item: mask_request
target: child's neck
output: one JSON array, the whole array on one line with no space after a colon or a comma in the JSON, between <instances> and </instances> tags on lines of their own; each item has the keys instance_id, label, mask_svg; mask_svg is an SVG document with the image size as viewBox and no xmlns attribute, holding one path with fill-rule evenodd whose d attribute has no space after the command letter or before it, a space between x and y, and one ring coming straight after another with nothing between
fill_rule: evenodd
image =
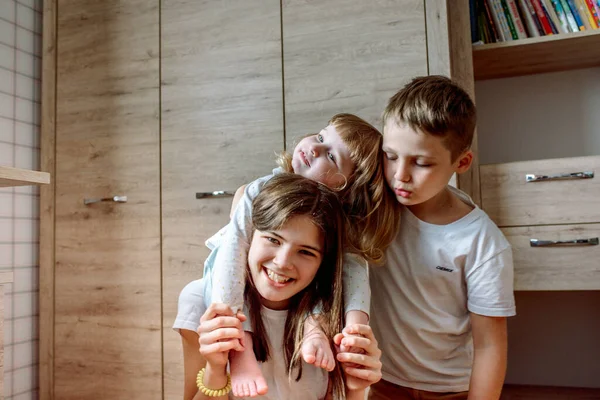
<instances>
[{"instance_id":1,"label":"child's neck","mask_svg":"<svg viewBox=\"0 0 600 400\"><path fill-rule=\"evenodd\" d=\"M425 202L407 207L416 217L424 222L437 225L446 225L454 222L462 218L471 211L473 207L465 203L446 187L446 188L432 198Z\"/></svg>"}]
</instances>

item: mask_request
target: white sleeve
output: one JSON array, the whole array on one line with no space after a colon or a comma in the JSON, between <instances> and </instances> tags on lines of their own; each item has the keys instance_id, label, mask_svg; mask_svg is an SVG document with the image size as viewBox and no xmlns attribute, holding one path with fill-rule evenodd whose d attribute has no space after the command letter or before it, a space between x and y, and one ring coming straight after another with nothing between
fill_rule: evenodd
<instances>
[{"instance_id":1,"label":"white sleeve","mask_svg":"<svg viewBox=\"0 0 600 400\"><path fill-rule=\"evenodd\" d=\"M516 314L514 295L514 279L512 249L507 247L467 272L466 277L468 296L468 311L482 315L495 317L512 316Z\"/></svg>"},{"instance_id":2,"label":"white sleeve","mask_svg":"<svg viewBox=\"0 0 600 400\"><path fill-rule=\"evenodd\" d=\"M207 308L204 299L204 279L200 279L191 282L186 285L181 292L178 299L178 305L177 316L173 325L173 329L177 331L181 329L196 331L200 324L200 319L206 310Z\"/></svg>"},{"instance_id":3,"label":"white sleeve","mask_svg":"<svg viewBox=\"0 0 600 400\"><path fill-rule=\"evenodd\" d=\"M243 309L244 297L245 273L252 229L252 202L260 190L262 180L258 179L246 187L223 236L215 259L213 268L211 302L228 304L236 312Z\"/></svg>"},{"instance_id":4,"label":"white sleeve","mask_svg":"<svg viewBox=\"0 0 600 400\"><path fill-rule=\"evenodd\" d=\"M344 254L343 265L343 286L344 294L345 314L349 311L362 311L369 315L370 309L370 299L371 295L369 282L368 271L366 263L362 258L351 254Z\"/></svg>"}]
</instances>

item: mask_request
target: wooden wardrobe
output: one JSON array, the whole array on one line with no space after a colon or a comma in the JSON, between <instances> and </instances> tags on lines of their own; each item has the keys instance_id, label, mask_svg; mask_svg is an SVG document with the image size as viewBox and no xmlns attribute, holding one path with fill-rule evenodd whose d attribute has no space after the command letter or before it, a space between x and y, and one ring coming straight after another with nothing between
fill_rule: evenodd
<instances>
[{"instance_id":1,"label":"wooden wardrobe","mask_svg":"<svg viewBox=\"0 0 600 400\"><path fill-rule=\"evenodd\" d=\"M170 329L176 314L178 294L185 284L200 277L207 252L204 241L227 222L231 198L215 196L197 199L196 193L232 190L273 170L275 153L292 146L295 137L321 129L336 112L353 112L381 127L380 116L389 97L413 76L442 73L464 81L472 91L470 63L452 67L452 57L471 57L467 0L458 1L420 0L254 0L201 1L197 0L46 0L44 11L42 170L52 173L52 184L41 192L40 361L40 399L181 399L183 384L183 367L179 335ZM468 175L458 183L467 191L477 181Z\"/></svg>"}]
</instances>

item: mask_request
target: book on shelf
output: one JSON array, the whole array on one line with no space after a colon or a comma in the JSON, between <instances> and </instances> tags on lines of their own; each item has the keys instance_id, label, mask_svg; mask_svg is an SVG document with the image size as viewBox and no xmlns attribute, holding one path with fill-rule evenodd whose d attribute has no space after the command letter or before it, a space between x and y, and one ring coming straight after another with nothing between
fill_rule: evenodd
<instances>
[{"instance_id":1,"label":"book on shelf","mask_svg":"<svg viewBox=\"0 0 600 400\"><path fill-rule=\"evenodd\" d=\"M600 0L470 0L470 14L472 43L481 44L501 42L565 33L600 29Z\"/></svg>"}]
</instances>

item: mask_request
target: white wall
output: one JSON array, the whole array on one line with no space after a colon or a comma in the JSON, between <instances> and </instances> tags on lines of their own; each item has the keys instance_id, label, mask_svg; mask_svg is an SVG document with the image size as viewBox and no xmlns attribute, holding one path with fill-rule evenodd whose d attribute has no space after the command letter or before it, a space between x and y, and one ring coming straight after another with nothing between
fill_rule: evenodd
<instances>
[{"instance_id":1,"label":"white wall","mask_svg":"<svg viewBox=\"0 0 600 400\"><path fill-rule=\"evenodd\" d=\"M14 283L5 286L4 311L5 315L4 328L4 395L6 400L37 400L38 295L39 191L34 187L0 188L0 270L14 271ZM39 126L41 46L41 0L0 0L0 165L39 170Z\"/></svg>"},{"instance_id":2,"label":"white wall","mask_svg":"<svg viewBox=\"0 0 600 400\"><path fill-rule=\"evenodd\" d=\"M476 82L476 99L479 115L478 127L480 160L481 164L590 155L600 155L600 68ZM600 291L587 292L516 292L517 316L509 320L509 364L507 378L508 383L583 387L600 387ZM600 171L596 172L600 180Z\"/></svg>"}]
</instances>

